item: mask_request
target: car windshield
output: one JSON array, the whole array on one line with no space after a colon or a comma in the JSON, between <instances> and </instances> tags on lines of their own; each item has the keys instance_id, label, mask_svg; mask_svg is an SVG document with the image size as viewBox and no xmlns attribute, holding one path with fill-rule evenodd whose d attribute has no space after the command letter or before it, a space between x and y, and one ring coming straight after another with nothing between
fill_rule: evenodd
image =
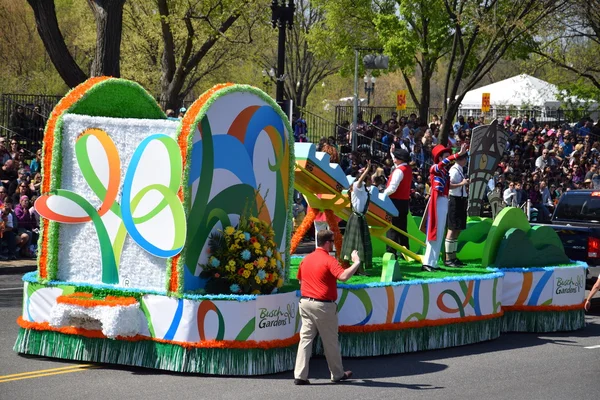
<instances>
[{"instance_id":1,"label":"car windshield","mask_svg":"<svg viewBox=\"0 0 600 400\"><path fill-rule=\"evenodd\" d=\"M600 197L593 197L589 195L566 195L560 200L553 218L556 220L570 220L592 222L600 222Z\"/></svg>"}]
</instances>

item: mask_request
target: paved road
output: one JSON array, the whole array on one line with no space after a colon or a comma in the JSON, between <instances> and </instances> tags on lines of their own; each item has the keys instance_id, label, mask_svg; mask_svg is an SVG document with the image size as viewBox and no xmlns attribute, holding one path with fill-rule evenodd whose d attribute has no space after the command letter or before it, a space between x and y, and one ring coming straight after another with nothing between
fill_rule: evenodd
<instances>
[{"instance_id":1,"label":"paved road","mask_svg":"<svg viewBox=\"0 0 600 400\"><path fill-rule=\"evenodd\" d=\"M21 293L17 287L21 286L19 275L0 275L0 344L0 399L60 400L161 399L193 400L206 399L316 399L497 399L595 399L600 388L600 314L586 316L587 328L577 332L554 334L507 334L494 341L451 349L382 357L359 359L346 359L345 366L355 372L356 380L343 384L330 384L323 357L311 361L311 386L299 387L293 385L291 372L267 376L244 378L175 374L162 371L102 365L87 367L75 362L17 355L11 350L18 330L14 321L20 313Z\"/></svg>"}]
</instances>

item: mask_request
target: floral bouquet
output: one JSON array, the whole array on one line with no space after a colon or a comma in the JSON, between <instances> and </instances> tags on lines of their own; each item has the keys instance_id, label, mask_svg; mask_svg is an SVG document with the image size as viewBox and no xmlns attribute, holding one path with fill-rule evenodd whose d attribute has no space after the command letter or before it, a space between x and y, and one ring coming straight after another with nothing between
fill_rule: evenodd
<instances>
[{"instance_id":1,"label":"floral bouquet","mask_svg":"<svg viewBox=\"0 0 600 400\"><path fill-rule=\"evenodd\" d=\"M275 293L277 288L281 287L283 283L283 267L281 254L277 250L274 240L274 232L271 225L254 217L248 216L246 212L241 217L237 227L228 226L222 231L212 234L210 238L208 251L210 255L207 264L201 265L203 269L200 277L208 279L205 289L207 293L216 294L268 294Z\"/></svg>"}]
</instances>

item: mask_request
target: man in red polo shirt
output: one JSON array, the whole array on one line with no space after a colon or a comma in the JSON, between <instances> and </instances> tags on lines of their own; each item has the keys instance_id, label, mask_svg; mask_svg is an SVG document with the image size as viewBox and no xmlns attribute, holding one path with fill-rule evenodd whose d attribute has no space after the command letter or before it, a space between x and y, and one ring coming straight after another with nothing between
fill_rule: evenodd
<instances>
[{"instance_id":1,"label":"man in red polo shirt","mask_svg":"<svg viewBox=\"0 0 600 400\"><path fill-rule=\"evenodd\" d=\"M329 230L320 230L317 235L318 248L303 259L298 270L297 278L301 287L301 295L299 310L302 321L300 337L294 374L294 385L306 385L310 383L308 380L309 362L312 352L313 341L318 332L321 338L326 358L331 374L331 380L335 383L349 379L352 375L352 371L344 371L338 341L338 334L337 297L337 280L344 282L351 278L358 269L360 262L359 254L355 249L351 255L353 264L345 270L335 258L328 254L333 249L334 233Z\"/></svg>"}]
</instances>

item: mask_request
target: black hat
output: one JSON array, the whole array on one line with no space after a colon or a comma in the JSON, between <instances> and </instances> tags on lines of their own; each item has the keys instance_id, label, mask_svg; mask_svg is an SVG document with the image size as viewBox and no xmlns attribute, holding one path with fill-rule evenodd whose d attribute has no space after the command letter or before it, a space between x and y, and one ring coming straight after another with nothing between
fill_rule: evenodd
<instances>
[{"instance_id":1,"label":"black hat","mask_svg":"<svg viewBox=\"0 0 600 400\"><path fill-rule=\"evenodd\" d=\"M393 152L393 156L397 159L407 162L410 161L410 156L409 152L403 149L399 148L395 148Z\"/></svg>"}]
</instances>

